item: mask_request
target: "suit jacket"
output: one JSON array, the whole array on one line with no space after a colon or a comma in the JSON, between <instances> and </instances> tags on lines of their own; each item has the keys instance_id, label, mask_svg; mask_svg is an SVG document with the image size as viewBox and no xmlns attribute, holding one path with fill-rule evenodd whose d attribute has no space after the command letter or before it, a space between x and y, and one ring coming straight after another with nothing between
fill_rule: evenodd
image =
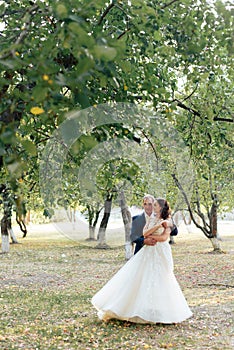
<instances>
[{"instance_id":1,"label":"suit jacket","mask_svg":"<svg viewBox=\"0 0 234 350\"><path fill-rule=\"evenodd\" d=\"M142 214L134 216L132 219L132 224L130 236L131 241L136 244L135 247L134 254L135 254L143 247L144 241L143 233L143 229L146 223L145 215L144 211Z\"/></svg>"}]
</instances>

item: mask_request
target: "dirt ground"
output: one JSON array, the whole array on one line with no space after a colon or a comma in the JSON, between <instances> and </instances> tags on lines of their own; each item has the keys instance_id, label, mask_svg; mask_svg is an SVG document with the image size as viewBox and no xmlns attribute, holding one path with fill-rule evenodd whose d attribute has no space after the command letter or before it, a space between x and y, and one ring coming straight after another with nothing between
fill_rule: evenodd
<instances>
[{"instance_id":1,"label":"dirt ground","mask_svg":"<svg viewBox=\"0 0 234 350\"><path fill-rule=\"evenodd\" d=\"M227 349L234 349L233 319L234 299L234 235L233 226L228 224L224 225L221 233L223 254L213 254L211 243L199 232L189 233L181 229L175 240L176 244L172 246L176 277L193 312L193 317L186 321L175 325L141 325L118 321L113 321L106 323L99 321L90 302L92 296L125 262L124 246L116 233L108 239L111 249L103 250L95 249L96 242L88 242L82 237L75 241L60 232L51 224L45 225L31 225L28 237L21 239L21 234L17 232L20 244L11 245L9 254L0 254L0 311L1 317L0 340L0 349L137 349Z\"/></svg>"}]
</instances>

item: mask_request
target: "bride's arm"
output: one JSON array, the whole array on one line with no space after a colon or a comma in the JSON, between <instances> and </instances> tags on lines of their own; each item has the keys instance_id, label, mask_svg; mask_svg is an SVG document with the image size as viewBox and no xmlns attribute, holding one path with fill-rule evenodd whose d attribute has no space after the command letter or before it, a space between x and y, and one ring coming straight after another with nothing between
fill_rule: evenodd
<instances>
[{"instance_id":1,"label":"bride's arm","mask_svg":"<svg viewBox=\"0 0 234 350\"><path fill-rule=\"evenodd\" d=\"M156 242L162 242L166 241L169 237L171 232L171 228L170 227L166 227L163 232L162 234L155 236L154 237Z\"/></svg>"},{"instance_id":2,"label":"bride's arm","mask_svg":"<svg viewBox=\"0 0 234 350\"><path fill-rule=\"evenodd\" d=\"M161 227L163 226L160 224L158 225L156 225L149 229L143 232L144 239L145 238L149 236L155 232L155 231Z\"/></svg>"},{"instance_id":3,"label":"bride's arm","mask_svg":"<svg viewBox=\"0 0 234 350\"><path fill-rule=\"evenodd\" d=\"M166 219L161 222L161 223L164 228L171 227L173 226L172 221L170 219Z\"/></svg>"}]
</instances>

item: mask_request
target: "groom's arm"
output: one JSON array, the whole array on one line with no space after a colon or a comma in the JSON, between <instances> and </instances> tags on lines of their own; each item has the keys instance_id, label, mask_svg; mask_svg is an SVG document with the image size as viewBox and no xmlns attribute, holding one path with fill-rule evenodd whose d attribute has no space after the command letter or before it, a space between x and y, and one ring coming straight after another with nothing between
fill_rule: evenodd
<instances>
[{"instance_id":1,"label":"groom's arm","mask_svg":"<svg viewBox=\"0 0 234 350\"><path fill-rule=\"evenodd\" d=\"M144 243L144 237L142 236L138 238L131 242L133 243L137 243L143 245Z\"/></svg>"},{"instance_id":2,"label":"groom's arm","mask_svg":"<svg viewBox=\"0 0 234 350\"><path fill-rule=\"evenodd\" d=\"M131 230L130 237L132 243L135 243L140 246L146 245L150 245L151 246L156 244L156 241L153 236L150 236L146 238L144 238L143 233L143 229L145 225L145 221L140 220L140 216L136 216L132 218L132 226Z\"/></svg>"}]
</instances>

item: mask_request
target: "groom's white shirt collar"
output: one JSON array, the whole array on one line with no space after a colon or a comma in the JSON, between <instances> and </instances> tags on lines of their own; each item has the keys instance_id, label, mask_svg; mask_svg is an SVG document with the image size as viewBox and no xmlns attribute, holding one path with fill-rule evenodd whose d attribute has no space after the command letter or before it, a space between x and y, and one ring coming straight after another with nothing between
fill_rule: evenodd
<instances>
[{"instance_id":1,"label":"groom's white shirt collar","mask_svg":"<svg viewBox=\"0 0 234 350\"><path fill-rule=\"evenodd\" d=\"M149 219L154 217L155 215L153 212L150 216L148 215L144 212L146 221L149 220Z\"/></svg>"}]
</instances>

